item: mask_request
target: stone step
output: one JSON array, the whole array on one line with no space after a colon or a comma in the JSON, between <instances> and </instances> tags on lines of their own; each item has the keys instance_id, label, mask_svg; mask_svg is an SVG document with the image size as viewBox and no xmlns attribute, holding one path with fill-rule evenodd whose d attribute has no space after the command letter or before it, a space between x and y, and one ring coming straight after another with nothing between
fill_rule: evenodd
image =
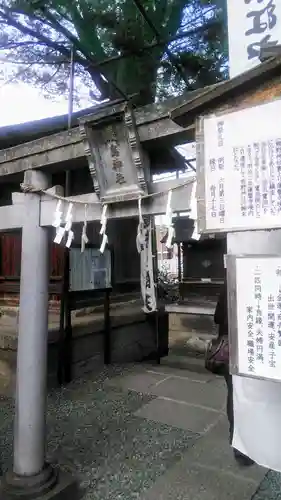
<instances>
[{"instance_id":1,"label":"stone step","mask_svg":"<svg viewBox=\"0 0 281 500\"><path fill-rule=\"evenodd\" d=\"M134 315L128 323L124 321L113 329L112 328L111 337L112 363L140 362L145 359L148 359L155 350L155 335L152 326L142 319ZM75 326L72 344L73 348L72 365L73 378L79 377L89 371L94 371L104 365L104 338L103 331L93 331L93 324ZM17 353L15 348L0 349L0 396L13 397L15 391L16 369L16 361ZM48 347L48 383L49 387L53 387L57 385L57 371L59 346L57 342L51 342Z\"/></svg>"},{"instance_id":2,"label":"stone step","mask_svg":"<svg viewBox=\"0 0 281 500\"><path fill-rule=\"evenodd\" d=\"M139 304L141 309L142 304L139 292L127 292L129 293L117 294L112 294L110 298L110 304L111 310L119 307L123 307L131 303ZM103 304L104 300L101 296L100 298L93 300L93 306L89 306L85 307L82 305L77 309L72 311L72 316L79 317L91 314L98 312L103 312L104 306ZM1 316L6 316L12 318L18 319L19 311L19 304L13 305L8 305L0 299L0 310ZM52 321L52 317L59 318L60 310L60 302L49 301L49 321ZM86 301L89 302L89 299Z\"/></svg>"}]
</instances>

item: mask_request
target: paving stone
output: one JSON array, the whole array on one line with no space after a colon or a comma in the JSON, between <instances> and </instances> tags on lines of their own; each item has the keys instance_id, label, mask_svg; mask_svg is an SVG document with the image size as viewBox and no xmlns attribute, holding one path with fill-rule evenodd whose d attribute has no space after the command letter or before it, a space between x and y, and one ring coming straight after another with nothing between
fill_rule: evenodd
<instances>
[{"instance_id":1,"label":"paving stone","mask_svg":"<svg viewBox=\"0 0 281 500\"><path fill-rule=\"evenodd\" d=\"M161 359L161 366L165 366L184 371L188 371L203 374L208 377L209 373L205 367L205 362L203 356L199 357L199 356L186 355L188 354L183 355L181 350L181 352L170 348L168 356Z\"/></svg>"},{"instance_id":2,"label":"paving stone","mask_svg":"<svg viewBox=\"0 0 281 500\"><path fill-rule=\"evenodd\" d=\"M214 377L212 377L208 382L211 386L215 385L220 388L223 389L225 396L226 394L226 383L224 377L218 376Z\"/></svg>"},{"instance_id":3,"label":"paving stone","mask_svg":"<svg viewBox=\"0 0 281 500\"><path fill-rule=\"evenodd\" d=\"M237 500L250 500L257 489L257 485L255 481L242 479L232 474L219 471L214 468L204 468L198 465L189 464L186 460L182 460L163 476L157 480L155 484L144 494L140 498L140 500Z\"/></svg>"},{"instance_id":4,"label":"paving stone","mask_svg":"<svg viewBox=\"0 0 281 500\"><path fill-rule=\"evenodd\" d=\"M176 368L160 364L161 365L144 365L145 371L149 373L156 373L163 374L167 376L172 376L204 383L207 383L214 380L215 381L219 380L219 378L207 372L205 373L198 373L189 371L184 369Z\"/></svg>"},{"instance_id":5,"label":"paving stone","mask_svg":"<svg viewBox=\"0 0 281 500\"><path fill-rule=\"evenodd\" d=\"M162 398L157 398L144 406L135 413L136 416L159 422L179 428L191 431L197 433L203 433L207 431L209 427L215 424L220 417L219 413L207 409L203 409L187 404L169 400Z\"/></svg>"},{"instance_id":6,"label":"paving stone","mask_svg":"<svg viewBox=\"0 0 281 500\"><path fill-rule=\"evenodd\" d=\"M108 382L109 385L117 387L123 390L133 390L140 393L150 393L153 386L154 386L160 382L164 381L170 375L154 373L149 373L142 371L140 373L117 377L113 379Z\"/></svg>"},{"instance_id":7,"label":"paving stone","mask_svg":"<svg viewBox=\"0 0 281 500\"><path fill-rule=\"evenodd\" d=\"M225 472L229 472L241 478L247 479L251 479L256 482L257 486L260 484L268 470L258 466L248 467L240 467L234 459L233 454L233 450L229 443L229 425L226 417L221 416L218 420L215 426L211 428L207 434L199 440L196 443L188 453L188 458L190 462L199 464L202 466L212 467Z\"/></svg>"},{"instance_id":8,"label":"paving stone","mask_svg":"<svg viewBox=\"0 0 281 500\"><path fill-rule=\"evenodd\" d=\"M280 475L270 471L253 497L258 481L252 468L245 471L237 471L234 464L230 465L231 459L227 445L227 423L223 421L211 429L205 437L198 438L198 433L175 426L175 419L171 425L136 415L157 397L151 392L151 384L154 389L163 385L162 376L145 381L148 393L142 394L116 386L116 379L121 375L126 379L133 374L140 377L141 367L113 366L104 369L100 373L89 374L61 389L51 391L48 398L47 439L47 459L53 463L57 463L65 470L75 474L86 491L86 495L83 500L156 500L215 500L281 500ZM13 412L13 401L0 397L0 462L4 471L12 466ZM198 391L203 387L213 395L219 386L224 399L225 393L223 382L211 377L210 381L206 383L193 382L188 385L190 400L184 405L178 402L170 401L168 406L173 408L174 418L178 418L176 425L186 425L187 416L183 413L180 420L179 415L179 403L190 411L194 400L198 406ZM197 406L194 418L199 418L206 410L210 417L214 415L220 418L220 413ZM214 445L204 441L201 449L201 441L210 437L214 440ZM163 407L158 413L167 414L167 410ZM107 385L110 377L115 385ZM182 382L180 376L173 384ZM219 460L218 454L222 455L223 465ZM181 390L185 390L187 385L183 385Z\"/></svg>"},{"instance_id":9,"label":"paving stone","mask_svg":"<svg viewBox=\"0 0 281 500\"><path fill-rule=\"evenodd\" d=\"M222 387L218 386L214 383L212 383L212 389L210 390L209 384L202 384L194 381L172 377L163 381L156 386L151 386L150 390L152 394L154 394L160 397L165 397L180 401L191 403L195 406L196 405L221 411L224 409L226 396L225 391Z\"/></svg>"}]
</instances>

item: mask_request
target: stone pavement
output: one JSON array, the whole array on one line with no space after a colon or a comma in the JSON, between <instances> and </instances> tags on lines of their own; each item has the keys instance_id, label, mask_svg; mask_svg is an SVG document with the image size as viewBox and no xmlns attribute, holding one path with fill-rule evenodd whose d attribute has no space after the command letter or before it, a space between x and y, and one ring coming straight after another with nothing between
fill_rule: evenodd
<instances>
[{"instance_id":1,"label":"stone pavement","mask_svg":"<svg viewBox=\"0 0 281 500\"><path fill-rule=\"evenodd\" d=\"M49 394L48 407L48 459L77 475L84 493L84 500L192 500L281 500L281 475L256 467L243 469L234 462L228 442L228 427L224 411L225 389L222 380L207 374L200 374L153 365L135 365L126 367L114 366L95 374L89 373L79 380L62 389L58 389ZM0 398L0 457L4 470L11 466L12 448L12 425L13 401Z\"/></svg>"}]
</instances>

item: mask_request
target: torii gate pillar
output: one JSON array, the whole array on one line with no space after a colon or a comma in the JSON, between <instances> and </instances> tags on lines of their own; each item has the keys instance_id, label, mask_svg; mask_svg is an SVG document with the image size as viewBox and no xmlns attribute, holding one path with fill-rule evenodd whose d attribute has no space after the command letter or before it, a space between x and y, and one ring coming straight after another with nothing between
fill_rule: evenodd
<instances>
[{"instance_id":1,"label":"torii gate pillar","mask_svg":"<svg viewBox=\"0 0 281 500\"><path fill-rule=\"evenodd\" d=\"M18 337L16 396L14 434L14 453L13 470L6 475L2 484L0 494L0 499L50 499L64 497L69 487L74 485L73 481L61 476L55 469L45 463L45 449L47 378L48 317L49 252L48 237L48 229L40 227L40 195L29 193L22 196L23 201L22 206L24 213L22 232L22 247L20 293L19 328ZM44 173L30 170L25 173L25 182L44 190L49 187L48 177ZM73 491L67 493L74 499Z\"/></svg>"}]
</instances>

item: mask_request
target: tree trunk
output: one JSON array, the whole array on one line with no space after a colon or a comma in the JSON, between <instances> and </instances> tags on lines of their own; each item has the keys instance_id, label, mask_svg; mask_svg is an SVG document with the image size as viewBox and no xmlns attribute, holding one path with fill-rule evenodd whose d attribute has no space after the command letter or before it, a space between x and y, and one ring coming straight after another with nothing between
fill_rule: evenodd
<instances>
[{"instance_id":1,"label":"tree trunk","mask_svg":"<svg viewBox=\"0 0 281 500\"><path fill-rule=\"evenodd\" d=\"M143 106L154 102L156 93L156 83L159 60L159 54L149 54L151 55L134 56L134 58L127 58L118 62L118 65L115 73L112 78L114 79L117 85L128 97L132 96L131 102L137 106Z\"/></svg>"}]
</instances>

